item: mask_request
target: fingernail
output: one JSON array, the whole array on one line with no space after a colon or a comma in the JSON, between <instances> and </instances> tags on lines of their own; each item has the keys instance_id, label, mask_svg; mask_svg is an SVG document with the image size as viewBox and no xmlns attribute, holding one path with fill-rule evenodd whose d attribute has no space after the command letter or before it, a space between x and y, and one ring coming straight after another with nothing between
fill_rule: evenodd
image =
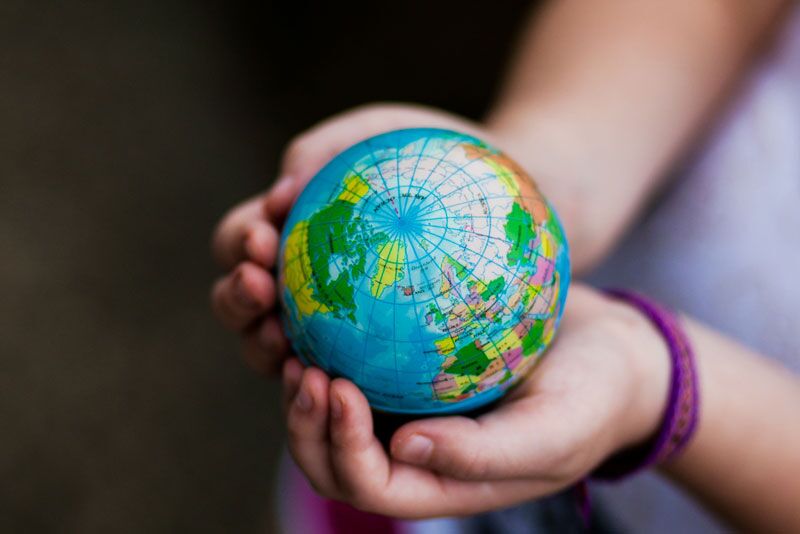
<instances>
[{"instance_id":1,"label":"fingernail","mask_svg":"<svg viewBox=\"0 0 800 534\"><path fill-rule=\"evenodd\" d=\"M333 394L331 400L331 414L334 419L341 419L343 412L343 402L339 395Z\"/></svg>"},{"instance_id":2,"label":"fingernail","mask_svg":"<svg viewBox=\"0 0 800 534\"><path fill-rule=\"evenodd\" d=\"M417 434L413 434L400 445L398 453L398 458L403 461L410 463L421 464L427 462L431 455L433 450L433 442L427 437Z\"/></svg>"},{"instance_id":3,"label":"fingernail","mask_svg":"<svg viewBox=\"0 0 800 534\"><path fill-rule=\"evenodd\" d=\"M313 404L313 399L305 389L301 389L297 395L295 402L298 408L303 412L310 412L312 408Z\"/></svg>"}]
</instances>

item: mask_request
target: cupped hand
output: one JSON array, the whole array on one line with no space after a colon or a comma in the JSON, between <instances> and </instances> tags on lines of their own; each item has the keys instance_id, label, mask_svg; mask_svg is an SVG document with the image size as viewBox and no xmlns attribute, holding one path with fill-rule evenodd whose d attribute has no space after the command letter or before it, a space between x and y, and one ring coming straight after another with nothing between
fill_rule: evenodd
<instances>
[{"instance_id":1,"label":"cupped hand","mask_svg":"<svg viewBox=\"0 0 800 534\"><path fill-rule=\"evenodd\" d=\"M389 130L416 127L435 127L453 129L491 140L491 134L472 123L449 114L420 106L393 104L374 104L352 110L324 121L293 140L285 151L279 177L268 191L251 198L230 210L216 228L212 240L213 255L226 273L214 283L211 293L212 308L223 325L242 336L245 361L256 371L268 375L276 373L290 352L290 346L282 331L276 308L277 298L275 278L271 272L276 263L281 226L294 201L312 177L335 155L359 141Z\"/></svg>"},{"instance_id":2,"label":"cupped hand","mask_svg":"<svg viewBox=\"0 0 800 534\"><path fill-rule=\"evenodd\" d=\"M393 435L389 454L373 434L373 418L365 397L353 383L340 378L331 381L319 368L305 368L294 358L284 364L283 379L290 452L316 490L325 496L347 502L363 510L403 518L466 515L504 507L556 492L580 479L612 453L645 440L656 430L666 398L669 367L666 347L647 320L634 310L577 284L570 289L565 315L555 342L530 377L517 387L496 409L476 419L458 416L422 419L404 425Z\"/></svg>"}]
</instances>

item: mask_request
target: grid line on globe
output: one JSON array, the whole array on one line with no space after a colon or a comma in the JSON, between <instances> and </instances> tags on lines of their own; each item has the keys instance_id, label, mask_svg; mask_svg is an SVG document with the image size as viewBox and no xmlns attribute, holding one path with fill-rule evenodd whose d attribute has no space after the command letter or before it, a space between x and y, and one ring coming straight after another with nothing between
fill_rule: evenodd
<instances>
[{"instance_id":1,"label":"grid line on globe","mask_svg":"<svg viewBox=\"0 0 800 534\"><path fill-rule=\"evenodd\" d=\"M503 153L474 137L449 130L419 128L389 132L358 143L333 159L311 180L294 205L285 224L279 256L279 282L285 328L299 357L306 364L317 365L333 376L344 376L359 385L374 409L402 413L428 414L470 411L498 399L533 368L553 338L562 314L570 276L567 244L557 215L525 173Z\"/></svg>"}]
</instances>

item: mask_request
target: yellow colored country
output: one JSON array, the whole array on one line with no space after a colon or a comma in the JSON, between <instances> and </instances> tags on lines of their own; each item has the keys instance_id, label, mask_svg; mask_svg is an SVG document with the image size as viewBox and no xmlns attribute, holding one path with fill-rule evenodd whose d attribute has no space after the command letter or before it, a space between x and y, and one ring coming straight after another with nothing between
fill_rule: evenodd
<instances>
[{"instance_id":1,"label":"yellow colored country","mask_svg":"<svg viewBox=\"0 0 800 534\"><path fill-rule=\"evenodd\" d=\"M500 163L491 157L484 158L484 162L495 172L497 177L506 189L507 192L511 195L520 195L519 187L515 179L517 176L515 172Z\"/></svg>"},{"instance_id":2,"label":"yellow colored country","mask_svg":"<svg viewBox=\"0 0 800 534\"><path fill-rule=\"evenodd\" d=\"M380 297L386 287L393 284L402 277L402 265L405 259L405 244L397 240L393 240L388 242L381 246L378 252L379 257L376 276L372 278L372 282L370 288L371 294L375 297Z\"/></svg>"},{"instance_id":3,"label":"yellow colored country","mask_svg":"<svg viewBox=\"0 0 800 534\"><path fill-rule=\"evenodd\" d=\"M455 346L453 339L449 337L434 341L434 343L440 355L446 355L450 353L454 350Z\"/></svg>"},{"instance_id":4,"label":"yellow colored country","mask_svg":"<svg viewBox=\"0 0 800 534\"><path fill-rule=\"evenodd\" d=\"M369 185L364 181L362 177L356 174L350 174L345 179L345 188L338 197L339 200L355 204L369 191Z\"/></svg>"},{"instance_id":5,"label":"yellow colored country","mask_svg":"<svg viewBox=\"0 0 800 534\"><path fill-rule=\"evenodd\" d=\"M550 236L549 232L541 232L541 255L545 258L550 258L554 257L554 250L555 246L553 242L553 238Z\"/></svg>"},{"instance_id":6,"label":"yellow colored country","mask_svg":"<svg viewBox=\"0 0 800 534\"><path fill-rule=\"evenodd\" d=\"M284 272L285 285L295 302L297 312L301 315L310 315L315 312L324 313L330 311L328 307L314 299L311 284L312 266L307 252L308 226L307 222L301 220L292 230L289 234L286 241Z\"/></svg>"}]
</instances>

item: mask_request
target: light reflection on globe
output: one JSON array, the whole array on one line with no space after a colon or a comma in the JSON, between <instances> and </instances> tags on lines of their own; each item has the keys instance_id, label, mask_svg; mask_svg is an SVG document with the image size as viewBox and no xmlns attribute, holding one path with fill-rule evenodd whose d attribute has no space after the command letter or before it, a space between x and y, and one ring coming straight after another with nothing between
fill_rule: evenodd
<instances>
[{"instance_id":1,"label":"light reflection on globe","mask_svg":"<svg viewBox=\"0 0 800 534\"><path fill-rule=\"evenodd\" d=\"M437 414L470 411L498 399L532 369L553 338L562 313L570 277L567 244L558 217L531 180L509 157L474 137L447 130L421 128L387 132L359 143L337 156L314 177L297 200L284 226L279 259L280 294L287 333L299 358L332 374L352 380L365 394L373 408L392 413Z\"/></svg>"}]
</instances>

